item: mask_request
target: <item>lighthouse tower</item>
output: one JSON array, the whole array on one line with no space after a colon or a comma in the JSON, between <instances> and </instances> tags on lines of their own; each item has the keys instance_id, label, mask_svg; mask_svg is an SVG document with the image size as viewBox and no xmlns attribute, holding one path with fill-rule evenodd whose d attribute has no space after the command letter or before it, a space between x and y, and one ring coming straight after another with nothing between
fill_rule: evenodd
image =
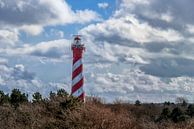
<instances>
[{"instance_id":1,"label":"lighthouse tower","mask_svg":"<svg viewBox=\"0 0 194 129\"><path fill-rule=\"evenodd\" d=\"M75 35L74 40L73 44L72 42L72 46L71 48L73 52L73 58L72 75L72 87L71 94L76 97L77 97L81 100L84 101L85 95L84 89L83 87L84 81L83 72L83 68L82 59L83 53L85 50L84 44L81 43L81 40L80 35Z\"/></svg>"}]
</instances>

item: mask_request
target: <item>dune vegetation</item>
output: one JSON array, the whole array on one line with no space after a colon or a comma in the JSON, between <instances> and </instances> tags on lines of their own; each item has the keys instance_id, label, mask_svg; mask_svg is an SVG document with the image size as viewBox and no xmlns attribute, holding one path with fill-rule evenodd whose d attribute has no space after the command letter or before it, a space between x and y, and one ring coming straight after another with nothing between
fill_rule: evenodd
<instances>
[{"instance_id":1,"label":"dune vegetation","mask_svg":"<svg viewBox=\"0 0 194 129\"><path fill-rule=\"evenodd\" d=\"M194 105L188 103L183 99L178 103L174 104L174 103L167 102L159 104L143 104L138 100L133 104L127 103L123 103L120 101L116 101L111 104L107 104L103 103L100 98L96 97L87 97L85 103L84 103L73 97L69 95L62 89L57 91L57 93L51 92L49 98L42 98L42 95L38 92L34 93L31 101L28 100L28 95L24 93L17 89L13 89L11 94L6 94L2 91L0 91L0 129L194 129L194 119L192 118L194 114Z\"/></svg>"}]
</instances>

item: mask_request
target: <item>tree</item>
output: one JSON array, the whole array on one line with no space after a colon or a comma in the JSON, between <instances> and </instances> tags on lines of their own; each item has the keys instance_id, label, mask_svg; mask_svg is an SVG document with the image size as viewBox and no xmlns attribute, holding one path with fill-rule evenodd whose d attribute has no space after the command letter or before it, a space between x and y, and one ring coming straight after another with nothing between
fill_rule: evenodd
<instances>
[{"instance_id":1,"label":"tree","mask_svg":"<svg viewBox=\"0 0 194 129\"><path fill-rule=\"evenodd\" d=\"M181 104L183 106L187 106L188 100L186 98L182 97L178 97L177 99L176 97L176 103Z\"/></svg>"},{"instance_id":2,"label":"tree","mask_svg":"<svg viewBox=\"0 0 194 129\"><path fill-rule=\"evenodd\" d=\"M68 95L68 94L64 89L60 89L57 91L57 95L61 97L67 97Z\"/></svg>"},{"instance_id":3,"label":"tree","mask_svg":"<svg viewBox=\"0 0 194 129\"><path fill-rule=\"evenodd\" d=\"M56 93L55 93L51 91L50 94L49 98L51 99L49 100L53 100L56 96Z\"/></svg>"},{"instance_id":4,"label":"tree","mask_svg":"<svg viewBox=\"0 0 194 129\"><path fill-rule=\"evenodd\" d=\"M169 106L171 103L169 101L165 101L164 104L164 106Z\"/></svg>"},{"instance_id":5,"label":"tree","mask_svg":"<svg viewBox=\"0 0 194 129\"><path fill-rule=\"evenodd\" d=\"M162 111L161 115L162 119L168 119L169 118L171 113L169 109L170 108L164 108Z\"/></svg>"},{"instance_id":6,"label":"tree","mask_svg":"<svg viewBox=\"0 0 194 129\"><path fill-rule=\"evenodd\" d=\"M18 89L13 89L10 97L10 102L16 109L18 107L20 103L27 102L28 102L28 95L24 94L26 93L20 93L22 92Z\"/></svg>"},{"instance_id":7,"label":"tree","mask_svg":"<svg viewBox=\"0 0 194 129\"><path fill-rule=\"evenodd\" d=\"M39 102L42 101L42 96L39 92L35 92L32 96L33 96L33 100L31 101L35 102Z\"/></svg>"},{"instance_id":8,"label":"tree","mask_svg":"<svg viewBox=\"0 0 194 129\"><path fill-rule=\"evenodd\" d=\"M189 104L191 105L188 106L187 113L190 117L193 117L194 115L194 105Z\"/></svg>"},{"instance_id":9,"label":"tree","mask_svg":"<svg viewBox=\"0 0 194 129\"><path fill-rule=\"evenodd\" d=\"M9 94L4 94L4 92L2 91L0 91L0 103L1 105L5 103L8 103L10 99Z\"/></svg>"},{"instance_id":10,"label":"tree","mask_svg":"<svg viewBox=\"0 0 194 129\"><path fill-rule=\"evenodd\" d=\"M136 100L135 103L136 106L140 106L141 104L142 103L138 100Z\"/></svg>"},{"instance_id":11,"label":"tree","mask_svg":"<svg viewBox=\"0 0 194 129\"><path fill-rule=\"evenodd\" d=\"M171 115L170 115L172 120L175 122L186 121L188 119L188 115L184 114L184 112L179 108L177 107L173 109Z\"/></svg>"}]
</instances>

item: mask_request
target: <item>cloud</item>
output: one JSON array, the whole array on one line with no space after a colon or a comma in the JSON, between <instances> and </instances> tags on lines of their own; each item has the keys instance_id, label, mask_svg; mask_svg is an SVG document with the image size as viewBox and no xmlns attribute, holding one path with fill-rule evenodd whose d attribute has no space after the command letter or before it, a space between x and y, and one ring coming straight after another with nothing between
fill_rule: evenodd
<instances>
[{"instance_id":1,"label":"cloud","mask_svg":"<svg viewBox=\"0 0 194 129\"><path fill-rule=\"evenodd\" d=\"M89 25L78 32L84 36L83 43L86 43L86 51L84 60L86 73L86 89L87 93L93 92L102 96L111 101L112 100L120 97L124 99L128 99L131 98L136 99L138 98L144 101L150 101L152 98L159 97L152 101L160 102L170 99L170 100L174 99L178 96L187 96L191 100L190 96L194 91L192 88L193 76L193 53L194 48L192 42L187 40L188 37L192 38L192 24L186 23L186 29L181 29L180 25L175 21L176 15L170 10L166 10L159 12L150 7L154 1L146 1L142 3L138 0L131 0L133 1L123 0L120 6L108 20L102 21L99 23ZM12 55L24 55L36 57L41 57L51 59L57 59L70 58L71 52L70 47L71 41L69 40L62 39L53 41L43 42L33 45L26 44L14 49L6 49L0 50ZM151 8L150 10L145 9L142 14L138 11L134 11L141 6L143 10L143 6ZM81 17L83 11L74 12ZM151 17L149 13L152 9L155 14ZM59 31L54 30L50 33L57 34ZM166 96L159 100L160 95ZM172 26L172 24L177 24L178 27ZM89 18L91 14L87 14ZM163 27L161 23L165 23Z\"/></svg>"},{"instance_id":2,"label":"cloud","mask_svg":"<svg viewBox=\"0 0 194 129\"><path fill-rule=\"evenodd\" d=\"M114 100L119 98L123 100L123 99L127 101L133 101L137 99L138 99L144 102L149 102L153 101L157 102L161 102L169 100L170 101L174 101L176 97L181 96L189 97L187 99L192 100L192 95L194 91L192 84L194 80L194 78L183 77L173 78L169 79L168 82L165 82L161 79L157 77L150 75L148 75L144 73L136 68L132 67L134 68L127 69L121 71L123 72L114 74L112 73L93 73L86 76L87 81L85 87L87 87L88 93L98 96L104 97L106 100L110 102ZM94 82L91 80L95 80ZM163 96L162 98L159 96ZM155 97L154 99L152 98Z\"/></svg>"},{"instance_id":3,"label":"cloud","mask_svg":"<svg viewBox=\"0 0 194 129\"><path fill-rule=\"evenodd\" d=\"M188 32L192 34L194 34L194 25L190 25L188 24L186 29L187 29Z\"/></svg>"},{"instance_id":4,"label":"cloud","mask_svg":"<svg viewBox=\"0 0 194 129\"><path fill-rule=\"evenodd\" d=\"M19 29L22 31L26 32L26 33L34 36L38 35L43 32L43 27L40 25L24 25Z\"/></svg>"},{"instance_id":5,"label":"cloud","mask_svg":"<svg viewBox=\"0 0 194 129\"><path fill-rule=\"evenodd\" d=\"M193 10L190 5L194 2L190 0L186 2L171 0L173 1L166 1L152 0L142 2L141 0L121 0L119 6L113 15L107 20L100 23L92 24L80 30L80 34L84 35L86 44L88 51L85 58L87 58L87 54L91 56L88 62L98 63L95 65L91 64L91 67L88 68L88 72L93 71L90 78L87 74L88 80L85 86L95 85L96 89L89 89L93 92L108 99L113 98L120 97L124 99L135 99L139 98L145 101L152 101L159 102L169 100L173 101L176 97L181 96L187 97L191 100L193 100L191 96L193 95L194 91L192 87L193 77L194 70L192 72L194 59L193 35L193 22L190 15ZM188 5L187 11L185 10L181 11L183 7L187 7ZM164 96L161 100L159 96Z\"/></svg>"},{"instance_id":6,"label":"cloud","mask_svg":"<svg viewBox=\"0 0 194 129\"><path fill-rule=\"evenodd\" d=\"M173 42L182 40L182 35L177 31L169 28L164 30L159 28L155 28L151 26L146 22L140 22L136 17L132 15L128 15L128 16L120 18L112 18L102 23L99 23L95 25L91 25L81 30L81 33L87 32L87 34L94 33L94 38L98 38L98 36L104 35L104 38L100 37L101 39L105 39L107 38L111 39L120 38L120 40L133 41L138 43L157 42L167 41L168 42Z\"/></svg>"},{"instance_id":7,"label":"cloud","mask_svg":"<svg viewBox=\"0 0 194 129\"><path fill-rule=\"evenodd\" d=\"M3 58L0 58L0 64L3 64L4 65L8 63L8 60Z\"/></svg>"},{"instance_id":8,"label":"cloud","mask_svg":"<svg viewBox=\"0 0 194 129\"><path fill-rule=\"evenodd\" d=\"M33 46L34 45L30 46L24 46L26 47L20 49L23 49L25 52L25 54L36 56L39 56L51 58L59 58L63 56L69 51L70 51L70 41L66 40L55 40L57 41L43 42L38 44ZM68 56L67 54L66 56Z\"/></svg>"},{"instance_id":9,"label":"cloud","mask_svg":"<svg viewBox=\"0 0 194 129\"><path fill-rule=\"evenodd\" d=\"M172 28L177 30L182 31L185 29L185 25L190 24L194 24L194 19L193 21L194 15L191 13L193 10L192 6L193 2L192 0L188 0L184 2L180 0L173 0L169 1L165 0L164 1L154 0L146 0L145 2L141 2L138 0L123 0L120 5L120 8L115 15L125 15L128 13L124 13L127 11L131 13L136 15L140 20L144 20L148 21L150 25L158 27L167 28ZM188 8L186 9L183 8Z\"/></svg>"},{"instance_id":10,"label":"cloud","mask_svg":"<svg viewBox=\"0 0 194 129\"><path fill-rule=\"evenodd\" d=\"M98 3L98 7L104 9L108 8L109 6L109 4L104 2L105 3Z\"/></svg>"},{"instance_id":11,"label":"cloud","mask_svg":"<svg viewBox=\"0 0 194 129\"><path fill-rule=\"evenodd\" d=\"M61 39L59 40L49 41L45 42L41 42L37 44L33 45L25 44L20 47L15 48L1 49L0 50L3 53L7 53L7 55L14 56L12 55L19 56L19 55L22 56L22 55L27 56L25 55L32 56L42 57L51 58L58 58L58 59L64 56L69 57L69 54L66 53L70 53L70 40Z\"/></svg>"},{"instance_id":12,"label":"cloud","mask_svg":"<svg viewBox=\"0 0 194 129\"><path fill-rule=\"evenodd\" d=\"M1 30L0 28L0 47L2 48L11 47L15 45L18 41L19 40L18 33L17 31L5 30Z\"/></svg>"},{"instance_id":13,"label":"cloud","mask_svg":"<svg viewBox=\"0 0 194 129\"><path fill-rule=\"evenodd\" d=\"M86 50L84 58L84 70L86 82L85 87L87 94L96 94L107 99L108 101L112 101L117 98L121 98L127 100L134 100L139 99L146 102L160 102L169 100L173 102L177 96L187 96L189 100L193 100L192 96L194 92L192 85L194 80L193 72L194 60L194 43L192 14L181 8L188 7L189 12L193 12L192 4L191 0L185 2L172 0L170 1L149 0L142 1L140 0L122 0L113 14L109 19L96 23L91 24L78 31L83 37L83 41L86 46ZM41 1L38 5L35 1L40 13L37 20L32 14L32 22L25 18L22 23L15 21L7 22L4 30L9 30L10 33L15 31L8 29L11 26L18 26L23 31L36 35L42 32L44 26L51 26L56 24L85 23L90 21L83 16L87 16L91 19L95 18L92 16L98 17L96 13L90 10L79 10L73 11L66 3L59 0L55 2L46 0ZM52 41L42 42L35 44L26 44L18 46L15 48L0 48L0 53L12 56L25 56L30 59L33 57L45 64L44 59L50 59L63 60L71 57L70 40L62 39ZM5 64L7 60L0 60L1 67L5 74L1 73L0 83L6 89L5 84L12 81L6 81L6 77L12 77L14 82L27 87L27 85L40 85L40 87L34 90L46 88L42 92L49 92L50 88L43 86L43 83L33 74L26 70L21 64L11 68ZM22 16L30 10L37 11L30 0L23 2L14 1L15 9L18 14L22 13ZM63 35L60 30L53 30L47 35ZM49 86L54 89L63 85L62 84L50 82ZM9 8L4 0L0 5L1 8ZM58 12L64 12L64 8L69 13L65 14ZM11 39L1 36L1 39ZM30 3L30 7L26 9L28 3ZM67 69L71 69L69 62ZM1 23L5 22L6 18L0 22ZM12 38L13 40L17 41L17 38ZM44 15L44 20L42 15Z\"/></svg>"},{"instance_id":14,"label":"cloud","mask_svg":"<svg viewBox=\"0 0 194 129\"><path fill-rule=\"evenodd\" d=\"M54 29L50 29L50 30L46 32L45 30L45 37L49 38L50 37L59 38L60 39L64 38L64 32L61 30Z\"/></svg>"},{"instance_id":15,"label":"cloud","mask_svg":"<svg viewBox=\"0 0 194 129\"><path fill-rule=\"evenodd\" d=\"M91 21L101 21L102 20L99 15L100 14L98 14L95 12L91 10L85 9L87 10L77 10L74 17L74 21L78 23L83 23L81 24L86 23L87 23Z\"/></svg>"},{"instance_id":16,"label":"cloud","mask_svg":"<svg viewBox=\"0 0 194 129\"><path fill-rule=\"evenodd\" d=\"M9 92L13 89L11 88L21 88L21 87L25 88L26 91L28 87L30 89L29 91L33 89L34 90L32 91L37 90L38 86L37 84L36 87L34 83L37 82L38 85L38 83L36 79L35 80L34 74L27 71L26 71L24 66L20 64L15 66L16 67L10 67L6 64L0 64L0 71L1 69L0 76L1 80L0 87L1 85L1 90L4 90L5 92Z\"/></svg>"},{"instance_id":17,"label":"cloud","mask_svg":"<svg viewBox=\"0 0 194 129\"><path fill-rule=\"evenodd\" d=\"M10 93L14 88L20 89L21 91L26 93L28 94L30 99L32 98L32 94L37 91L41 93L44 97L48 96L50 91L54 91L54 92L64 87L66 85L62 83L46 82L48 83L42 82L39 78L38 79L34 73L28 71L23 64L17 64L13 67L8 66L7 63L5 63L3 58L0 58L4 63L0 63L0 90L2 90L6 93Z\"/></svg>"},{"instance_id":18,"label":"cloud","mask_svg":"<svg viewBox=\"0 0 194 129\"><path fill-rule=\"evenodd\" d=\"M47 0L18 0L14 1L8 0L1 0L0 3L0 40L1 54L2 52L9 53L14 53L15 51L13 48L14 46L16 50L21 50L21 43L20 38L22 34L21 32L24 32L28 34L33 36L37 36L43 32L45 27L52 26L60 25L75 24L75 23L82 24L100 20L100 15L98 14L94 11L86 9L84 10L72 10L70 6L71 5L68 5L66 1L62 0L57 0L53 1ZM54 50L49 50L46 52L39 51L39 50L32 52L31 51L32 55L46 56L50 53L50 56L56 57L57 55L62 54ZM63 38L64 34L62 31L58 31L54 30L50 34L55 36L59 38ZM21 53L26 54L23 52L15 52L17 53ZM7 48L4 51L3 48ZM14 50L14 52L10 51ZM28 53L30 52L25 52Z\"/></svg>"},{"instance_id":19,"label":"cloud","mask_svg":"<svg viewBox=\"0 0 194 129\"><path fill-rule=\"evenodd\" d=\"M93 21L99 20L100 18L99 14L91 10L72 10L70 6L63 0L57 0L53 1L47 0L26 0L28 1L20 0L13 1L11 0L1 0L0 13L0 29L12 29L12 28L24 31L28 33L33 35L37 35L40 34L45 26L62 25L70 24L75 23L80 23L82 24L87 23Z\"/></svg>"},{"instance_id":20,"label":"cloud","mask_svg":"<svg viewBox=\"0 0 194 129\"><path fill-rule=\"evenodd\" d=\"M192 28L190 24L185 30L176 29L172 26L171 28L172 22L176 25L176 21L173 20L176 15L170 10L166 13L166 10L158 12L156 8L151 7L160 1L149 1L141 2L137 0L128 1L130 0L124 0L120 3L120 7L115 12L115 14L107 20L101 23L93 24L86 27L81 30L80 33L86 36L88 41L85 42L90 42L89 48L93 54L105 58L106 60L118 62L122 63L127 61L127 60L131 61L130 56L134 60L133 63L135 62L142 63L147 66L151 66L150 67L149 71L153 66L157 66L165 64L170 69L174 67L170 65L170 60L178 61L177 72L180 68L183 71L175 73L175 76L187 75L191 75L188 70L182 68L182 64L186 65L190 68L189 66L193 59L193 45L192 41L188 41L188 34L186 35L185 31L191 33L190 38L192 38ZM144 6L147 7L154 12L159 13L165 17L161 19L156 19L159 21L161 20L166 22L169 27L163 28L160 23L153 25L149 18L148 20L140 18L140 13L137 9ZM118 49L113 52L114 48L124 48L121 54L117 54ZM170 74L167 69L165 75ZM153 64L155 62L159 63L159 65ZM158 68L158 76L160 76L159 72L160 70ZM145 8L145 11L140 12L146 12L148 8ZM171 9L173 8L176 9L173 4ZM188 64L184 62L190 60ZM146 16L152 16L151 15L143 15ZM182 3L180 2L178 5ZM148 72L149 74L152 72Z\"/></svg>"},{"instance_id":21,"label":"cloud","mask_svg":"<svg viewBox=\"0 0 194 129\"><path fill-rule=\"evenodd\" d=\"M6 6L2 6L0 9L0 14L1 18L0 23L3 24L7 24L15 26L16 25L20 26L25 25L46 25L65 24L77 22L89 22L97 18L98 20L98 14L93 11L89 10L77 10L75 13L66 2L67 1L59 0L54 1L46 0L38 0L16 1L4 0L0 2ZM82 21L81 16L84 16L85 14L86 16L90 15L90 17L86 19L88 20L86 21Z\"/></svg>"},{"instance_id":22,"label":"cloud","mask_svg":"<svg viewBox=\"0 0 194 129\"><path fill-rule=\"evenodd\" d=\"M194 77L194 69L193 71L194 65L194 60L182 58L169 58L165 57L167 58L161 58L153 59L150 63L143 66L141 68L145 73L153 75L160 77L178 77L185 76Z\"/></svg>"}]
</instances>

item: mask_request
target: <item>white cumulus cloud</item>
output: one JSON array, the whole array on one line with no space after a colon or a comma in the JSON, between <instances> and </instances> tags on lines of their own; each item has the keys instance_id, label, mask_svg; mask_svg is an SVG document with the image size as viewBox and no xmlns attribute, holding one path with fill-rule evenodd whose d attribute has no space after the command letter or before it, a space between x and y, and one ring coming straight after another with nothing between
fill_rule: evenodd
<instances>
[{"instance_id":1,"label":"white cumulus cloud","mask_svg":"<svg viewBox=\"0 0 194 129\"><path fill-rule=\"evenodd\" d=\"M53 1L49 0L18 0L14 1L10 0L1 0L0 5L0 18L1 16L0 23L0 29L4 30L8 29L12 31L16 29L20 31L20 30L28 33L32 35L37 35L44 31L43 30L45 26L66 25L68 24L79 23L83 24L88 22L100 20L100 15L94 11L86 9L87 10L72 10L70 6L68 5L66 1L62 0L57 0Z\"/></svg>"},{"instance_id":2,"label":"white cumulus cloud","mask_svg":"<svg viewBox=\"0 0 194 129\"><path fill-rule=\"evenodd\" d=\"M108 8L109 6L109 4L104 2L105 3L98 3L98 7L104 9Z\"/></svg>"}]
</instances>

